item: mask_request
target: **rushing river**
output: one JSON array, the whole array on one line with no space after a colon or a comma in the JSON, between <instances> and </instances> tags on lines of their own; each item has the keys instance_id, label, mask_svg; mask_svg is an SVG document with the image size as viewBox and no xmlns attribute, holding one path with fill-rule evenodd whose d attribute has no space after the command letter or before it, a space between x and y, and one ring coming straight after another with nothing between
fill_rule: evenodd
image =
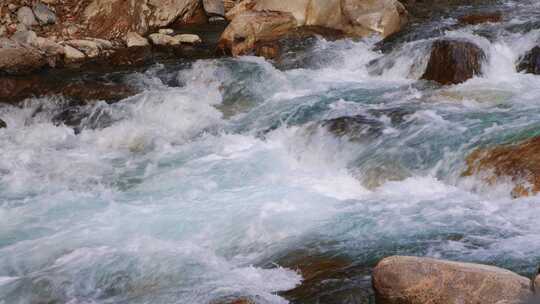
<instances>
[{"instance_id":1,"label":"rushing river","mask_svg":"<svg viewBox=\"0 0 540 304\"><path fill-rule=\"evenodd\" d=\"M111 105L101 102L79 109L88 113L78 134L70 127L53 123L53 118L65 102L61 97L26 100L24 107L0 106L0 116L10 128L0 130L0 304L53 303L88 304L123 303L209 303L235 297L249 297L260 303L368 303L369 290L369 270L379 258L398 253L495 264L530 276L540 261L540 205L537 197L511 199L509 185L486 186L476 178L462 178L466 156L477 147L507 142L540 134L540 76L516 73L514 62L540 40L540 1L512 1L497 4L505 14L505 22L443 29L458 22L449 15L417 30L475 42L488 54L483 75L456 86L441 87L418 80L427 64L432 34L398 45L388 54L376 50L377 39L328 41L321 38L301 52L288 54L278 64L252 57L165 64L115 76L142 89L140 94ZM337 284L322 282L316 295L292 296L285 292L302 284L302 275L284 261L305 256L352 261L349 274L342 275ZM339 136L328 130L327 121L343 116L355 117L356 132ZM339 297L340 292L361 295L345 300Z\"/></svg>"}]
</instances>

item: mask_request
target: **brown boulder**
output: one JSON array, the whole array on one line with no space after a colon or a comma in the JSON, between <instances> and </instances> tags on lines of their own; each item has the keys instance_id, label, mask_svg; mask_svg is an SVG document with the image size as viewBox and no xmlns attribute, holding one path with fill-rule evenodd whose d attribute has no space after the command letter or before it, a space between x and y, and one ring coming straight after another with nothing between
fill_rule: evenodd
<instances>
[{"instance_id":1,"label":"brown boulder","mask_svg":"<svg viewBox=\"0 0 540 304\"><path fill-rule=\"evenodd\" d=\"M518 71L523 72L539 75L540 75L540 46L537 46L525 54L518 64Z\"/></svg>"},{"instance_id":2,"label":"brown boulder","mask_svg":"<svg viewBox=\"0 0 540 304\"><path fill-rule=\"evenodd\" d=\"M502 13L498 12L493 13L479 14L474 14L463 16L459 18L459 23L463 25L467 24L468 25L474 25L489 22L493 23L497 23L502 21Z\"/></svg>"},{"instance_id":3,"label":"brown boulder","mask_svg":"<svg viewBox=\"0 0 540 304\"><path fill-rule=\"evenodd\" d=\"M461 83L477 75L481 75L481 63L485 60L486 56L482 49L470 42L455 40L436 40L433 44L429 61L425 72L421 78L427 80L435 81L444 85Z\"/></svg>"},{"instance_id":4,"label":"brown boulder","mask_svg":"<svg viewBox=\"0 0 540 304\"><path fill-rule=\"evenodd\" d=\"M375 292L377 304L446 304L450 303L471 304L516 304L527 300L532 294L530 287L530 280L507 270L485 265L444 261L426 258L394 256L382 260L375 268L373 272L373 285Z\"/></svg>"},{"instance_id":5,"label":"brown boulder","mask_svg":"<svg viewBox=\"0 0 540 304\"><path fill-rule=\"evenodd\" d=\"M107 39L122 38L129 32L136 32L140 34L146 34L149 29L156 28L165 27L178 20L188 20L200 6L198 0L144 0L140 1L130 0L93 0L86 8L83 15L83 19L88 26L89 35ZM113 12L122 12L122 14L117 14Z\"/></svg>"},{"instance_id":6,"label":"brown boulder","mask_svg":"<svg viewBox=\"0 0 540 304\"><path fill-rule=\"evenodd\" d=\"M274 41L296 27L296 22L294 17L289 13L266 11L261 12L257 11L250 11L239 14L235 17L223 33L218 44L218 48L224 52L236 56L248 54L252 52L258 43Z\"/></svg>"},{"instance_id":7,"label":"brown boulder","mask_svg":"<svg viewBox=\"0 0 540 304\"><path fill-rule=\"evenodd\" d=\"M41 53L34 48L16 43L4 43L0 42L1 47L0 48L0 73L13 74L25 74L42 68L47 65L47 60Z\"/></svg>"},{"instance_id":8,"label":"brown boulder","mask_svg":"<svg viewBox=\"0 0 540 304\"><path fill-rule=\"evenodd\" d=\"M508 145L487 149L477 149L466 158L467 170L461 175L466 176L479 175L483 180L489 184L494 184L501 181L511 181L516 184L511 193L513 197L517 197L528 196L540 192L540 137L536 137L520 143L512 145Z\"/></svg>"}]
</instances>

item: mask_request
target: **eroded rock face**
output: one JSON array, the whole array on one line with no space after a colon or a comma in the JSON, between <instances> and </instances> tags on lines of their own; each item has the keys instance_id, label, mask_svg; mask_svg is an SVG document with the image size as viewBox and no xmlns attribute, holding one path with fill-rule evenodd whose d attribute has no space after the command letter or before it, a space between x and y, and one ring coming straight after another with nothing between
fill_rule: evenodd
<instances>
[{"instance_id":1,"label":"eroded rock face","mask_svg":"<svg viewBox=\"0 0 540 304\"><path fill-rule=\"evenodd\" d=\"M527 300L533 295L530 289L530 280L507 270L490 266L437 260L426 258L394 256L382 260L375 268L373 272L373 286L375 290L377 304L416 304L451 303L470 304L487 303L494 304L498 303L517 304Z\"/></svg>"},{"instance_id":2,"label":"eroded rock face","mask_svg":"<svg viewBox=\"0 0 540 304\"><path fill-rule=\"evenodd\" d=\"M461 83L477 75L481 75L481 66L486 57L482 49L470 42L457 40L436 40L433 44L429 62L425 72L421 78L427 80L434 81L444 85L455 84Z\"/></svg>"},{"instance_id":3,"label":"eroded rock face","mask_svg":"<svg viewBox=\"0 0 540 304\"><path fill-rule=\"evenodd\" d=\"M89 33L93 36L107 39L122 38L127 32L136 32L140 34L146 34L150 28L154 28L165 27L178 20L187 20L194 14L199 5L197 0L123 0L95 0L84 10L84 20L89 24ZM124 12L121 14L115 14L112 12Z\"/></svg>"},{"instance_id":4,"label":"eroded rock face","mask_svg":"<svg viewBox=\"0 0 540 304\"><path fill-rule=\"evenodd\" d=\"M533 74L540 75L540 46L536 46L531 50L522 58L518 64L518 71L521 72L529 73Z\"/></svg>"},{"instance_id":5,"label":"eroded rock face","mask_svg":"<svg viewBox=\"0 0 540 304\"><path fill-rule=\"evenodd\" d=\"M520 197L532 195L540 192L540 137L536 137L520 143L512 145L506 145L488 149L479 149L470 154L466 159L467 165L467 170L461 175L466 176L475 175L481 177L486 183L491 184L506 181L511 181L516 185L511 193L513 197Z\"/></svg>"},{"instance_id":6,"label":"eroded rock face","mask_svg":"<svg viewBox=\"0 0 540 304\"><path fill-rule=\"evenodd\" d=\"M230 53L234 56L244 55L253 51L257 43L266 42L275 40L290 31L296 27L296 21L292 14L289 13L264 11L265 12L255 11L250 11L237 15L225 30L222 35L218 47L226 53Z\"/></svg>"}]
</instances>

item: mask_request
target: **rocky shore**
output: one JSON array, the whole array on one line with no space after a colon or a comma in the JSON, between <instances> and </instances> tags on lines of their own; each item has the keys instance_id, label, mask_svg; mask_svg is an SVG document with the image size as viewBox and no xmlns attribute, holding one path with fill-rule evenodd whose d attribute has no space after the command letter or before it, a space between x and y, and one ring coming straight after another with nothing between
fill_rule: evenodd
<instances>
[{"instance_id":1,"label":"rocky shore","mask_svg":"<svg viewBox=\"0 0 540 304\"><path fill-rule=\"evenodd\" d=\"M412 23L422 23L427 17L430 5L445 6L444 1L350 0L224 0L145 0L141 1L107 0L9 0L0 3L0 103L16 104L34 96L60 95L69 100L65 110L53 119L57 123L72 127L78 133L82 118L77 111L78 106L97 101L114 103L139 93L138 89L123 83L106 80L82 80L66 75L88 70L134 68L173 58L211 58L223 56L255 55L278 61L284 50L283 39L303 39L308 36L323 35L356 39L374 36L381 36L380 53L389 53L396 42L407 40L407 28ZM497 304L540 303L540 276L530 279L509 271L491 266L414 257L394 256L381 260L373 270L371 276L377 304ZM511 182L513 187L509 195L515 198L537 195L540 191L540 136L531 137L526 135L501 145L489 145L477 149L466 158L462 178L475 178L488 185ZM488 59L482 47L465 39L443 37L432 40L425 68L419 80L433 86L449 86L463 83L484 73L483 67ZM287 293L289 298L309 297L321 281L328 280L349 270L350 261L339 260L327 261L303 259L286 266L299 269L304 278L304 285ZM327 129L337 137L359 142L368 137L375 137L381 132L373 122L362 116L347 116L321 121L320 126ZM536 45L515 62L516 70L525 74L540 75L540 45ZM504 12L489 12L462 16L456 26L501 22L505 17ZM386 181L405 178L406 174L371 183L367 188L376 188ZM225 303L256 303L254 299L238 298ZM375 72L384 62L376 58L370 64ZM0 129L10 127L0 118Z\"/></svg>"}]
</instances>

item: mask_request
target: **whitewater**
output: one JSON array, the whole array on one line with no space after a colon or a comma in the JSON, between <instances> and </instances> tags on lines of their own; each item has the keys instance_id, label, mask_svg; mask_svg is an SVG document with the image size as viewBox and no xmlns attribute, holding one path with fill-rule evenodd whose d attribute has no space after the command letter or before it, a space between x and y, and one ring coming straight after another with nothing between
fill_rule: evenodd
<instances>
[{"instance_id":1,"label":"whitewater","mask_svg":"<svg viewBox=\"0 0 540 304\"><path fill-rule=\"evenodd\" d=\"M540 40L540 31L530 28L531 19L540 18L539 1L504 1L497 5L508 14L504 22L445 29L458 21L447 16L415 31L425 33L424 38L403 42L386 55L377 49L378 38L330 41L320 37L301 52L287 53L280 63L249 56L157 64L137 72L114 74L142 92L115 104L96 102L79 108L85 114L80 131L52 121L67 102L62 96L27 99L22 106L1 105L0 115L9 127L0 131L0 304L47 303L93 304L118 303L212 303L237 297L250 297L260 303L317 303L315 297L293 299L285 294L303 282L301 273L284 262L292 255L340 258L351 262L351 274L335 284L322 284L319 297L320 303L347 303L336 296L340 291L362 289L359 293L369 301L369 269L382 257L396 254L425 256L498 265L528 276L534 272L540 259L540 205L537 197L511 199L512 184L485 185L478 177L462 177L466 157L477 148L540 135L540 77L516 72L515 62ZM427 63L431 42L440 37L459 38L477 43L487 54L482 75L459 85L442 87L419 80ZM329 119L358 116L362 129L353 135L336 135L326 126ZM333 295L334 300L324 300L325 294Z\"/></svg>"}]
</instances>

